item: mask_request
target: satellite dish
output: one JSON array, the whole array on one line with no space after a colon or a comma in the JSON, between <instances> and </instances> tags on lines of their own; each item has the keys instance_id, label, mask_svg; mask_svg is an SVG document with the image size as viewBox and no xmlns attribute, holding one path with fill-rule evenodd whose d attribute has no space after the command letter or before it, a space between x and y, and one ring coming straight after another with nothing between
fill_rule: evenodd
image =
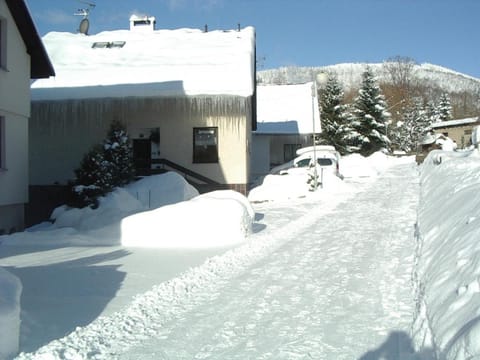
<instances>
[{"instance_id":1,"label":"satellite dish","mask_svg":"<svg viewBox=\"0 0 480 360\"><path fill-rule=\"evenodd\" d=\"M86 8L78 9L76 13L73 14L76 16L83 16L83 18L80 23L78 31L83 34L88 35L89 26L89 22L88 17L90 10L97 6L93 3L88 2L81 0L76 0L78 1L87 5L88 5L88 8Z\"/></svg>"},{"instance_id":2,"label":"satellite dish","mask_svg":"<svg viewBox=\"0 0 480 360\"><path fill-rule=\"evenodd\" d=\"M81 20L79 27L79 32L83 34L88 35L89 26L89 22L88 18L85 18Z\"/></svg>"}]
</instances>

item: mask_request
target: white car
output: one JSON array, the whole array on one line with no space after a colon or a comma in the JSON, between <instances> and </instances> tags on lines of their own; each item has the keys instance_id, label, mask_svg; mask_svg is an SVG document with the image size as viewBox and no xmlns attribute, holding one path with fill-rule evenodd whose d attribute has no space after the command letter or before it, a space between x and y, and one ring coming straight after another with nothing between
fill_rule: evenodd
<instances>
[{"instance_id":1,"label":"white car","mask_svg":"<svg viewBox=\"0 0 480 360\"><path fill-rule=\"evenodd\" d=\"M318 167L330 170L338 177L342 178L339 167L340 155L333 146L317 145L314 150L313 146L299 149L297 151L297 157L286 163L273 168L270 172L272 174L288 174L288 170L294 168L304 168L313 167L314 163L314 158L316 155Z\"/></svg>"}]
</instances>

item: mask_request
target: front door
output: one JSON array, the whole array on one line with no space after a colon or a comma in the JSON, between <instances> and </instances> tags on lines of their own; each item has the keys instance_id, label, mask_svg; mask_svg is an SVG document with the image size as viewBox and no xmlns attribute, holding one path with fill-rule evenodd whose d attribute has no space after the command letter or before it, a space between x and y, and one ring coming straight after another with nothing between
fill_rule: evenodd
<instances>
[{"instance_id":1,"label":"front door","mask_svg":"<svg viewBox=\"0 0 480 360\"><path fill-rule=\"evenodd\" d=\"M133 155L136 172L137 175L150 175L151 165L151 143L150 139L133 139Z\"/></svg>"}]
</instances>

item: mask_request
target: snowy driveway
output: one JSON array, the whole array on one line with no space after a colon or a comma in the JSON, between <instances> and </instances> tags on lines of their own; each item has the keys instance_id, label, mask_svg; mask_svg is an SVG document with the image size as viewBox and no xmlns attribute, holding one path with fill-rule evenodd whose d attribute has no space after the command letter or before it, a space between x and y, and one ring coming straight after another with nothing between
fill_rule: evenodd
<instances>
[{"instance_id":1,"label":"snowy driveway","mask_svg":"<svg viewBox=\"0 0 480 360\"><path fill-rule=\"evenodd\" d=\"M414 305L411 278L414 244L413 235L418 194L418 180L413 164L394 167L364 191L326 215L321 214L312 222L288 234L289 240L269 255L226 283L215 292L203 295L204 301L164 325L155 337L142 342L120 357L123 359L358 359L397 358L399 352L411 351L409 333ZM318 205L306 204L302 210L313 213L318 210ZM288 213L297 209L275 209Z\"/></svg>"},{"instance_id":2,"label":"snowy driveway","mask_svg":"<svg viewBox=\"0 0 480 360\"><path fill-rule=\"evenodd\" d=\"M254 233L247 244L210 259L201 265L136 297L127 308L109 316L99 318L86 327L78 328L68 336L54 341L32 354L20 354L21 359L264 359L398 359L401 352L411 352L410 328L415 305L411 277L414 255L414 227L419 186L415 163L394 165L371 183L350 183L359 189L346 200L301 200L291 204L269 203L256 205L258 220Z\"/></svg>"}]
</instances>

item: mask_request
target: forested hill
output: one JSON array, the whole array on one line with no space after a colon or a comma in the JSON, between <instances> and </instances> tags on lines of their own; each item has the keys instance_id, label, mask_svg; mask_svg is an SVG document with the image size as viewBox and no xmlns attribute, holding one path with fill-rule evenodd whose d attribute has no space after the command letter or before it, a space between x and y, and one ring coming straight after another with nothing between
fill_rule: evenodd
<instances>
[{"instance_id":1,"label":"forested hill","mask_svg":"<svg viewBox=\"0 0 480 360\"><path fill-rule=\"evenodd\" d=\"M312 81L317 73L324 72L336 74L339 83L342 87L345 94L345 103L351 102L360 87L363 73L369 65L383 91L388 105L401 103L405 104L414 98L421 98L425 104L430 103L438 103L443 95L447 94L450 99L452 107L452 117L457 119L480 115L480 79L475 78L440 66L429 64L417 64L410 59L400 57L391 61L380 63L348 63L319 67L284 67L276 69L257 71L257 84L262 85L276 84L280 85L306 83ZM402 113L402 108L395 108ZM396 119L401 117L395 115Z\"/></svg>"},{"instance_id":2,"label":"forested hill","mask_svg":"<svg viewBox=\"0 0 480 360\"><path fill-rule=\"evenodd\" d=\"M339 82L343 85L345 92L359 87L361 81L361 77L367 65L371 67L377 78L380 83L390 83L390 77L388 72L385 67L385 63L344 63L340 64L321 67L282 67L277 69L263 70L257 72L257 79L259 84L295 84L308 82L313 80L313 74L320 72L333 72L337 74ZM480 96L480 79L475 78L440 66L429 64L414 64L411 70L412 75L416 82L420 82L424 86L440 88L449 93L461 93L466 92Z\"/></svg>"}]
</instances>

